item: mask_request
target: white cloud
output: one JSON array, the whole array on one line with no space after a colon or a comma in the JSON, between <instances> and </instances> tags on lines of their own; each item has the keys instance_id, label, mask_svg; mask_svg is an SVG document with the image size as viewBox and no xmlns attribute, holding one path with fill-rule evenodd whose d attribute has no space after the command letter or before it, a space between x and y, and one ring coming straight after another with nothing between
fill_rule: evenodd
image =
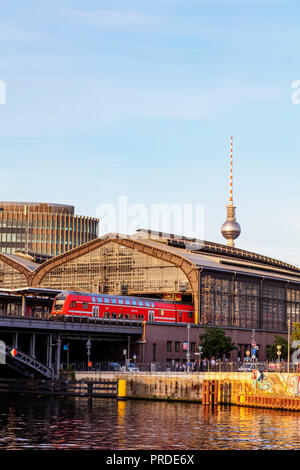
<instances>
[{"instance_id":1,"label":"white cloud","mask_svg":"<svg viewBox=\"0 0 300 470\"><path fill-rule=\"evenodd\" d=\"M17 25L12 21L8 21L0 20L0 40L3 41L11 41L15 42L20 41L37 39L37 38L41 36L39 35L35 32L34 33L23 28Z\"/></svg>"},{"instance_id":2,"label":"white cloud","mask_svg":"<svg viewBox=\"0 0 300 470\"><path fill-rule=\"evenodd\" d=\"M64 9L63 14L78 21L82 24L98 28L109 29L129 29L133 27L141 28L150 23L157 21L157 17L151 15L147 15L137 11L123 10L105 10L101 9L93 10L84 10Z\"/></svg>"}]
</instances>

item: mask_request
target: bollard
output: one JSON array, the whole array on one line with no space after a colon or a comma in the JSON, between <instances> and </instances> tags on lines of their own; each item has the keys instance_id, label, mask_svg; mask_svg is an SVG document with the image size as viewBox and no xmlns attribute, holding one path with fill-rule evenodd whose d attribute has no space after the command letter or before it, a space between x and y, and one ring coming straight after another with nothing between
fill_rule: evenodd
<instances>
[{"instance_id":1,"label":"bollard","mask_svg":"<svg viewBox=\"0 0 300 470\"><path fill-rule=\"evenodd\" d=\"M205 405L209 404L209 380L203 380L202 389L202 404Z\"/></svg>"},{"instance_id":2,"label":"bollard","mask_svg":"<svg viewBox=\"0 0 300 470\"><path fill-rule=\"evenodd\" d=\"M122 379L119 379L118 382L118 397L116 397L120 400L125 400L126 398L126 380Z\"/></svg>"},{"instance_id":3,"label":"bollard","mask_svg":"<svg viewBox=\"0 0 300 470\"><path fill-rule=\"evenodd\" d=\"M211 400L210 399L211 404L215 404L214 405L218 404L218 380L211 380L210 394Z\"/></svg>"},{"instance_id":4,"label":"bollard","mask_svg":"<svg viewBox=\"0 0 300 470\"><path fill-rule=\"evenodd\" d=\"M218 380L203 380L202 403L204 405L214 405L218 404L218 390L219 392L218 385Z\"/></svg>"}]
</instances>

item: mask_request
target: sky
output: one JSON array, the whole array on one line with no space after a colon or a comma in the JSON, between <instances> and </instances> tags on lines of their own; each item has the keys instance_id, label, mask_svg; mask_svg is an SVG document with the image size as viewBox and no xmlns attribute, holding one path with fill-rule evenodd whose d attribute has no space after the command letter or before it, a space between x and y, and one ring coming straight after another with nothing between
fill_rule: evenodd
<instances>
[{"instance_id":1,"label":"sky","mask_svg":"<svg viewBox=\"0 0 300 470\"><path fill-rule=\"evenodd\" d=\"M225 243L220 231L229 197L229 173L230 137L233 136L233 189L237 220L242 231L235 246L300 265L299 233L300 229L300 81L300 33L299 22L300 4L295 0L124 0L0 0L0 125L1 201L39 201L74 205L77 214L94 217L102 215L103 208L109 206L120 212L120 198L126 199L131 217L140 207L150 215L152 205L203 207L203 236L206 240ZM142 216L139 221L141 226L148 223Z\"/></svg>"}]
</instances>

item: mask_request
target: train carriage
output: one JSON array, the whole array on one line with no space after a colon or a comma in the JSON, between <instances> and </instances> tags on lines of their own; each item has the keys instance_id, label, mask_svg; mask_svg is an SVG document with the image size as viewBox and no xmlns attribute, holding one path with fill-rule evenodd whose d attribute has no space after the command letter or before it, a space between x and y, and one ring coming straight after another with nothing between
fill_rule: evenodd
<instances>
[{"instance_id":1,"label":"train carriage","mask_svg":"<svg viewBox=\"0 0 300 470\"><path fill-rule=\"evenodd\" d=\"M103 319L112 319L135 320L166 323L194 323L194 309L192 304L158 299L124 296L64 291L55 298L51 314L79 317L87 317Z\"/></svg>"}]
</instances>

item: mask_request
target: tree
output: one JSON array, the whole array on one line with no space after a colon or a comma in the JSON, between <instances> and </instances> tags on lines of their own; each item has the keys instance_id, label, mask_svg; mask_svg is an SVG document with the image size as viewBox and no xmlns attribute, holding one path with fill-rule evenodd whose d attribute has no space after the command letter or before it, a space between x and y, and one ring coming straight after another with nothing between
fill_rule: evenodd
<instances>
[{"instance_id":1,"label":"tree","mask_svg":"<svg viewBox=\"0 0 300 470\"><path fill-rule=\"evenodd\" d=\"M288 342L283 337L279 335L275 335L275 337L273 345L267 346L266 353L267 351L267 356L268 360L274 360L278 359L277 350L278 352L277 346L281 346L281 352L280 359L286 359L288 355Z\"/></svg>"},{"instance_id":2,"label":"tree","mask_svg":"<svg viewBox=\"0 0 300 470\"><path fill-rule=\"evenodd\" d=\"M291 337L292 341L295 341L300 340L300 323L293 323L293 331Z\"/></svg>"},{"instance_id":3,"label":"tree","mask_svg":"<svg viewBox=\"0 0 300 470\"><path fill-rule=\"evenodd\" d=\"M211 357L220 358L229 354L232 350L237 349L230 337L226 336L223 329L218 327L205 327L205 333L198 336L203 347L203 357Z\"/></svg>"}]
</instances>

